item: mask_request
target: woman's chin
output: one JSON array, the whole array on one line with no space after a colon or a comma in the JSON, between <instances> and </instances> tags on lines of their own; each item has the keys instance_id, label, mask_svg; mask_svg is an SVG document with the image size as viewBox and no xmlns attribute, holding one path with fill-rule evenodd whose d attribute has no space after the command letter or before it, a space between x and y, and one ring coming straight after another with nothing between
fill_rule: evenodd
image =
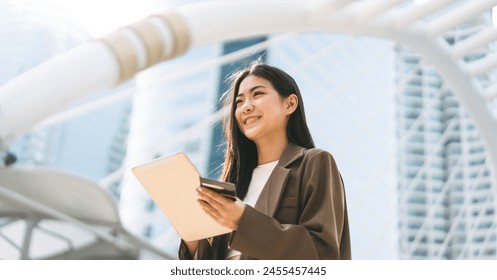
<instances>
[{"instance_id":1,"label":"woman's chin","mask_svg":"<svg viewBox=\"0 0 497 280\"><path fill-rule=\"evenodd\" d=\"M250 132L246 132L245 135L248 139L253 141L255 142L257 138L258 133L254 133L249 131Z\"/></svg>"}]
</instances>

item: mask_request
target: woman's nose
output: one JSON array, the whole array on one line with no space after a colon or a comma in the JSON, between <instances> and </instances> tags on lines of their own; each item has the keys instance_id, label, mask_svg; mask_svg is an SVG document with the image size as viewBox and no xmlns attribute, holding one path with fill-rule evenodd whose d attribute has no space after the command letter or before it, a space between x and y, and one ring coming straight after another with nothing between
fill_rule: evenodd
<instances>
[{"instance_id":1,"label":"woman's nose","mask_svg":"<svg viewBox=\"0 0 497 280\"><path fill-rule=\"evenodd\" d=\"M242 106L242 112L245 113L249 113L253 111L253 106L250 101L246 101Z\"/></svg>"}]
</instances>

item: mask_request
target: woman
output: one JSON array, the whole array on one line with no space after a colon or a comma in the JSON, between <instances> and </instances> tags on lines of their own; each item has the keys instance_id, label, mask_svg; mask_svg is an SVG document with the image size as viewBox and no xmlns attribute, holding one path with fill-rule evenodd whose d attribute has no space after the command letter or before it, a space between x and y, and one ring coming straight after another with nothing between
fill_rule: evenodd
<instances>
[{"instance_id":1,"label":"woman","mask_svg":"<svg viewBox=\"0 0 497 280\"><path fill-rule=\"evenodd\" d=\"M231 234L186 243L182 240L179 252L180 259L351 259L347 211L342 179L333 158L328 152L315 148L313 141L306 123L303 102L298 86L291 76L279 69L262 63L257 63L235 75L227 101L232 105L226 129L226 152L221 180L236 184L238 199L233 201L205 188L198 188L200 206L217 222L233 230Z\"/></svg>"}]
</instances>

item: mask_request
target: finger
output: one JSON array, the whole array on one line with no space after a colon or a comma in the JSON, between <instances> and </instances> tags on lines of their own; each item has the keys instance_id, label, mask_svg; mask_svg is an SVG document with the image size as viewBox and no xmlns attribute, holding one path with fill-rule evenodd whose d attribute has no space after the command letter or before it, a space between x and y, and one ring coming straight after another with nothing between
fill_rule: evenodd
<instances>
[{"instance_id":1,"label":"finger","mask_svg":"<svg viewBox=\"0 0 497 280\"><path fill-rule=\"evenodd\" d=\"M207 207L203 208L205 207L202 208L203 212L207 214L210 217L216 222L221 225L223 225L221 221L222 221L221 217L219 216L217 211L213 208L208 206ZM205 202L202 203L206 204Z\"/></svg>"},{"instance_id":2,"label":"finger","mask_svg":"<svg viewBox=\"0 0 497 280\"><path fill-rule=\"evenodd\" d=\"M204 187L199 187L198 189L199 193L204 194L213 200L222 205L232 202L232 201L220 194L214 191Z\"/></svg>"},{"instance_id":3,"label":"finger","mask_svg":"<svg viewBox=\"0 0 497 280\"><path fill-rule=\"evenodd\" d=\"M203 201L204 201L209 204L213 207L218 209L222 209L223 207L220 203L213 199L209 196L206 195L202 193L199 193L199 199Z\"/></svg>"},{"instance_id":4,"label":"finger","mask_svg":"<svg viewBox=\"0 0 497 280\"><path fill-rule=\"evenodd\" d=\"M214 191L208 188L204 187L198 187L197 189L199 193L200 193L213 199L214 199L220 195Z\"/></svg>"},{"instance_id":5,"label":"finger","mask_svg":"<svg viewBox=\"0 0 497 280\"><path fill-rule=\"evenodd\" d=\"M226 202L223 196L213 191L209 190L206 188L201 187L201 188L198 189L198 193L200 197L212 204L213 206L222 207Z\"/></svg>"},{"instance_id":6,"label":"finger","mask_svg":"<svg viewBox=\"0 0 497 280\"><path fill-rule=\"evenodd\" d=\"M220 215L218 210L210 204L209 203L204 201L204 200L199 199L198 201L203 210L207 212L216 217L219 217Z\"/></svg>"}]
</instances>

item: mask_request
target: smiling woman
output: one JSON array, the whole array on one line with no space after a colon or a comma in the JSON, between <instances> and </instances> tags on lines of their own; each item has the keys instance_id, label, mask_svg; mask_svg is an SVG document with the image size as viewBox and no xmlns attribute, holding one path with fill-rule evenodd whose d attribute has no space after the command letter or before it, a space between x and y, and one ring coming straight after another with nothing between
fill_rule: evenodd
<instances>
[{"instance_id":1,"label":"smiling woman","mask_svg":"<svg viewBox=\"0 0 497 280\"><path fill-rule=\"evenodd\" d=\"M221 180L236 184L238 197L235 202L204 188L198 188L199 203L207 214L220 224L233 230L232 233L207 239L189 242L180 241L179 259L351 259L351 253L347 210L343 182L334 159L329 152L315 148L306 121L303 102L298 86L292 77L278 68L257 62L233 76L233 82L227 102L231 108L229 120L225 129L227 146Z\"/></svg>"}]
</instances>

